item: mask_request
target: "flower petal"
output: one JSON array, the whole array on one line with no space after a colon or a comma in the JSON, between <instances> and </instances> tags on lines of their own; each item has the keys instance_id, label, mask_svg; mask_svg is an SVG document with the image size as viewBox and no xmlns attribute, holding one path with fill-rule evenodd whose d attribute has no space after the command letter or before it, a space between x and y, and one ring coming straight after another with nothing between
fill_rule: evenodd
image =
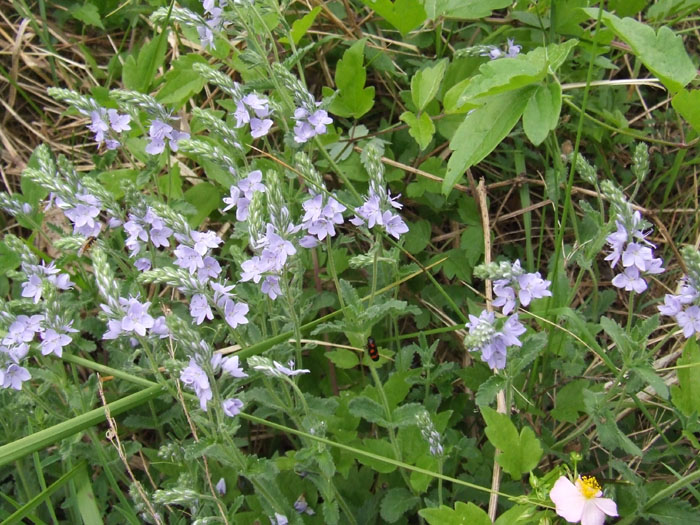
<instances>
[{"instance_id":1,"label":"flower petal","mask_svg":"<svg viewBox=\"0 0 700 525\"><path fill-rule=\"evenodd\" d=\"M555 483L550 493L550 497L556 506L556 513L571 523L575 523L581 520L583 513L586 500L575 485L565 476L561 476Z\"/></svg>"},{"instance_id":2,"label":"flower petal","mask_svg":"<svg viewBox=\"0 0 700 525\"><path fill-rule=\"evenodd\" d=\"M609 516L618 516L616 503L612 499L606 498L595 498L593 501L598 508L603 512Z\"/></svg>"},{"instance_id":3,"label":"flower petal","mask_svg":"<svg viewBox=\"0 0 700 525\"><path fill-rule=\"evenodd\" d=\"M581 525L603 525L605 520L605 513L596 506L597 498L595 498L590 500L586 500L584 503L583 511L581 519Z\"/></svg>"}]
</instances>

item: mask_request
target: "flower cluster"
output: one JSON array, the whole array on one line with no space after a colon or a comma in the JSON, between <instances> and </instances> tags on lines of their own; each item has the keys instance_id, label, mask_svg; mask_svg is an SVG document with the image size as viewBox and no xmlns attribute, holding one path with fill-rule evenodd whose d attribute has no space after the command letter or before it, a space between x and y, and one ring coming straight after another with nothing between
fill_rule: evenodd
<instances>
[{"instance_id":1,"label":"flower cluster","mask_svg":"<svg viewBox=\"0 0 700 525\"><path fill-rule=\"evenodd\" d=\"M370 229L380 225L386 232L397 239L404 233L408 232L408 227L398 213L394 213L392 209L401 209L403 205L398 202L399 195L393 198L390 192L386 189L383 176L384 168L381 159L381 154L376 143L370 142L363 153L362 159L369 174L369 185L368 194L363 204L355 209L355 216L349 221L357 226L367 225Z\"/></svg>"},{"instance_id":2,"label":"flower cluster","mask_svg":"<svg viewBox=\"0 0 700 525\"><path fill-rule=\"evenodd\" d=\"M320 102L311 108L303 107L296 108L294 112L294 118L296 122L294 129L294 138L295 142L302 144L307 142L317 135L325 134L327 131L327 126L332 124L333 120L328 115L327 111L318 108Z\"/></svg>"},{"instance_id":3,"label":"flower cluster","mask_svg":"<svg viewBox=\"0 0 700 525\"><path fill-rule=\"evenodd\" d=\"M155 247L162 247L167 248L170 244L169 238L173 234L173 230L166 225L163 219L159 217L152 208L148 207L142 217L132 212L129 215L129 220L124 223L124 228L128 235L125 244L129 250L132 257L139 253L145 242L151 241ZM149 269L142 266L141 270Z\"/></svg>"},{"instance_id":4,"label":"flower cluster","mask_svg":"<svg viewBox=\"0 0 700 525\"><path fill-rule=\"evenodd\" d=\"M617 230L605 238L612 252L605 257L613 269L621 261L623 270L613 278L612 283L615 287L639 293L644 292L647 288L647 283L641 274L659 274L664 271L662 259L654 257L652 249L655 246L645 239L649 233L642 230L647 224L642 218L639 211L632 212L628 209L628 213L618 213L616 221Z\"/></svg>"},{"instance_id":5,"label":"flower cluster","mask_svg":"<svg viewBox=\"0 0 700 525\"><path fill-rule=\"evenodd\" d=\"M249 172L248 176L240 180L237 185L230 186L230 197L223 197L223 202L228 205L221 212L225 212L235 207L236 209L236 219L239 221L245 221L248 216L248 208L255 192L266 192L265 186L262 182L262 173L259 169Z\"/></svg>"},{"instance_id":6,"label":"flower cluster","mask_svg":"<svg viewBox=\"0 0 700 525\"><path fill-rule=\"evenodd\" d=\"M481 56L488 56L491 60L495 60L501 58L515 58L519 54L521 50L521 46L514 44L514 39L508 38L505 51L498 47L493 45L488 46L481 52Z\"/></svg>"},{"instance_id":7,"label":"flower cluster","mask_svg":"<svg viewBox=\"0 0 700 525\"><path fill-rule=\"evenodd\" d=\"M115 133L119 133L131 130L130 123L131 117L127 114L120 114L114 109L106 109L98 106L88 113L91 119L91 124L87 126L89 130L95 134L94 138L99 147L104 141L108 150L114 150L120 146L120 142L115 138L114 134L110 134L110 129Z\"/></svg>"},{"instance_id":8,"label":"flower cluster","mask_svg":"<svg viewBox=\"0 0 700 525\"><path fill-rule=\"evenodd\" d=\"M241 128L246 124L250 124L251 137L257 138L267 135L272 126L273 122L269 117L271 113L269 102L266 98L254 93L249 93L237 101L236 108L234 115L236 122L236 128Z\"/></svg>"},{"instance_id":9,"label":"flower cluster","mask_svg":"<svg viewBox=\"0 0 700 525\"><path fill-rule=\"evenodd\" d=\"M155 319L149 314L150 302L139 302L138 298L130 297L129 298L119 297L117 308L113 305L101 304L101 308L108 319L108 331L103 335L103 339L112 340L124 335L136 334L143 337L146 336L148 330L150 334L160 337L167 337L168 332L164 316Z\"/></svg>"},{"instance_id":10,"label":"flower cluster","mask_svg":"<svg viewBox=\"0 0 700 525\"><path fill-rule=\"evenodd\" d=\"M180 381L186 385L194 391L199 400L201 409L206 412L213 395L209 376L201 364L202 356L196 353L195 357L191 358L187 367L183 369L180 375ZM235 378L244 378L248 376L239 365L237 356L227 358L223 358L221 354L214 354L209 361L209 366L211 366L211 371L216 375L221 370ZM222 403L222 409L227 416L233 417L239 414L245 404L239 398L227 398Z\"/></svg>"},{"instance_id":11,"label":"flower cluster","mask_svg":"<svg viewBox=\"0 0 700 525\"><path fill-rule=\"evenodd\" d=\"M312 248L327 237L332 237L336 235L335 226L343 223L344 219L342 213L346 210L345 206L339 203L328 191L320 175L313 166L309 158L302 151L294 155L299 171L307 181L311 198L306 200L302 205L304 212L300 228L308 233L298 242L302 247Z\"/></svg>"},{"instance_id":12,"label":"flower cluster","mask_svg":"<svg viewBox=\"0 0 700 525\"><path fill-rule=\"evenodd\" d=\"M242 263L241 267L242 271L240 281L244 282L251 281L258 283L264 278L261 287L262 291L274 300L282 293L280 287L280 275L287 262L288 257L296 253L296 249L292 243L277 233L276 228L272 223L267 223L265 235L258 239L256 247L259 254Z\"/></svg>"},{"instance_id":13,"label":"flower cluster","mask_svg":"<svg viewBox=\"0 0 700 525\"><path fill-rule=\"evenodd\" d=\"M189 133L180 131L175 129L168 123L158 118L151 121L149 129L149 142L146 146L145 151L152 155L157 155L163 152L165 148L167 139L170 150L174 152L178 151L178 140L187 139L191 136Z\"/></svg>"},{"instance_id":14,"label":"flower cluster","mask_svg":"<svg viewBox=\"0 0 700 525\"><path fill-rule=\"evenodd\" d=\"M209 255L210 250L218 247L223 241L212 231L201 232L194 230L190 230L188 235L176 234L175 236L179 243L173 254L176 256L175 265L188 270L191 275L197 274L199 281L203 283L208 281L211 278L217 278L221 272L221 268L217 260L213 257Z\"/></svg>"},{"instance_id":15,"label":"flower cluster","mask_svg":"<svg viewBox=\"0 0 700 525\"><path fill-rule=\"evenodd\" d=\"M503 262L480 265L475 268L474 275L480 278L493 280L496 298L493 302L493 306L502 307L502 315L509 315L521 305L528 306L532 300L552 295L548 288L552 282L542 279L539 272L525 273L519 261L513 263ZM518 337L525 332L525 327L519 322L517 312L507 317L500 330L495 329L496 320L493 312L483 311L479 317L469 316L470 320L466 325L470 332L465 339L465 344L470 351L480 350L484 361L493 369L501 369L505 367L507 346L523 346Z\"/></svg>"},{"instance_id":16,"label":"flower cluster","mask_svg":"<svg viewBox=\"0 0 700 525\"><path fill-rule=\"evenodd\" d=\"M561 476L555 483L550 492L550 497L556 507L556 513L570 523L576 523L580 522L584 525L603 525L606 515L614 517L618 516L616 503L611 499L601 497L603 493L600 486L595 478L586 476L580 477L573 483L565 476Z\"/></svg>"},{"instance_id":17,"label":"flower cluster","mask_svg":"<svg viewBox=\"0 0 700 525\"><path fill-rule=\"evenodd\" d=\"M528 306L532 300L553 295L548 289L552 282L542 279L540 272L530 273L525 273L521 267L520 261L516 260L511 266L506 263L506 276L496 279L493 283L493 290L496 298L493 302L493 306L502 307L502 313L506 315L510 314L516 307L516 301L524 306Z\"/></svg>"},{"instance_id":18,"label":"flower cluster","mask_svg":"<svg viewBox=\"0 0 700 525\"><path fill-rule=\"evenodd\" d=\"M684 275L679 282L679 292L675 294L665 294L663 305L658 306L660 313L667 316L674 317L677 323L681 328L685 337L690 338L693 334L700 333L700 252L689 246L682 249L688 268L688 275Z\"/></svg>"},{"instance_id":19,"label":"flower cluster","mask_svg":"<svg viewBox=\"0 0 700 525\"><path fill-rule=\"evenodd\" d=\"M22 283L22 297L31 298L35 304L39 302L42 296L43 290L43 283L46 281L60 290L66 290L71 288L75 285L70 279L69 275L64 273L60 273L60 270L56 268L53 261L47 265L42 260L41 264L22 263L22 269L29 279Z\"/></svg>"},{"instance_id":20,"label":"flower cluster","mask_svg":"<svg viewBox=\"0 0 700 525\"><path fill-rule=\"evenodd\" d=\"M224 26L222 18L223 8L228 3L224 0L219 0L219 6L216 5L216 0L203 0L202 4L204 9L204 12L207 17L203 19L205 23L197 26L197 29L202 47L207 48L211 48L215 47L213 42L214 38L214 32L220 31Z\"/></svg>"},{"instance_id":21,"label":"flower cluster","mask_svg":"<svg viewBox=\"0 0 700 525\"><path fill-rule=\"evenodd\" d=\"M30 345L38 334L41 341L39 346L42 355L54 354L58 357L62 356L64 347L71 343L73 339L69 334L79 332L72 327L73 321L67 321L58 315L35 314L30 316L26 315L18 315L11 323L8 328L7 333L0 342L0 353L4 358L5 364L0 369L0 387L5 388L21 389L21 383L31 378L29 372L20 363L28 354Z\"/></svg>"},{"instance_id":22,"label":"flower cluster","mask_svg":"<svg viewBox=\"0 0 700 525\"><path fill-rule=\"evenodd\" d=\"M495 313L484 310L479 317L469 314L469 321L465 326L470 330L464 342L469 351L480 351L483 361L487 363L491 369L505 369L507 349L508 346L523 346L518 337L526 331L524 326L519 322L517 313L507 318L500 331L496 329Z\"/></svg>"}]
</instances>

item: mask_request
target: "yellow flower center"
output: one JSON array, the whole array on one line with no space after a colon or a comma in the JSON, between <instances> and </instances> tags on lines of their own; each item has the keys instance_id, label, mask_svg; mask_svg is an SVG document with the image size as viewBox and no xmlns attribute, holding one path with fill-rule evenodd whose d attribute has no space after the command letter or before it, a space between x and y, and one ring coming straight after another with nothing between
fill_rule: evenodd
<instances>
[{"instance_id":1,"label":"yellow flower center","mask_svg":"<svg viewBox=\"0 0 700 525\"><path fill-rule=\"evenodd\" d=\"M579 489L581 493L586 499L590 499L594 498L601 489L601 487L594 476L583 476L578 479L577 484Z\"/></svg>"}]
</instances>

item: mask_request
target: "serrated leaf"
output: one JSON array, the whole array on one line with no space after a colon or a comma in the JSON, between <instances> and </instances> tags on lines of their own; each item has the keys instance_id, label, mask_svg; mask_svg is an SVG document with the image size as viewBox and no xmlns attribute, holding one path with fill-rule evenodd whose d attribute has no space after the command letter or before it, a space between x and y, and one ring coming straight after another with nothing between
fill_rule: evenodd
<instances>
[{"instance_id":1,"label":"serrated leaf","mask_svg":"<svg viewBox=\"0 0 700 525\"><path fill-rule=\"evenodd\" d=\"M487 406L493 402L496 398L497 393L505 387L505 378L500 375L493 375L480 385L475 397L475 401L478 406Z\"/></svg>"},{"instance_id":2,"label":"serrated leaf","mask_svg":"<svg viewBox=\"0 0 700 525\"><path fill-rule=\"evenodd\" d=\"M411 80L411 96L414 104L419 112L424 110L428 103L431 102L438 92L441 83L445 73L448 63L448 59L442 59L433 65L424 68L416 72Z\"/></svg>"},{"instance_id":3,"label":"serrated leaf","mask_svg":"<svg viewBox=\"0 0 700 525\"><path fill-rule=\"evenodd\" d=\"M686 525L696 522L698 517L698 509L693 507L686 501L673 498L668 498L654 505L649 511L645 513L645 517L652 519L661 525Z\"/></svg>"},{"instance_id":4,"label":"serrated leaf","mask_svg":"<svg viewBox=\"0 0 700 525\"><path fill-rule=\"evenodd\" d=\"M317 6L301 18L294 21L291 28L291 34L294 44L298 44L302 38L313 24L317 16L322 10L321 6ZM279 39L280 42L289 44L289 40L285 37Z\"/></svg>"},{"instance_id":5,"label":"serrated leaf","mask_svg":"<svg viewBox=\"0 0 700 525\"><path fill-rule=\"evenodd\" d=\"M387 491L382 501L380 507L380 515L387 523L393 523L399 520L403 514L414 507L420 502L420 498L411 494L406 488L394 488Z\"/></svg>"},{"instance_id":6,"label":"serrated leaf","mask_svg":"<svg viewBox=\"0 0 700 525\"><path fill-rule=\"evenodd\" d=\"M387 440L379 439L366 439L362 441L364 450L387 458L394 458L394 450L391 444ZM357 459L360 463L369 467L379 473L387 474L393 472L398 467L380 460L375 459L362 455L358 455Z\"/></svg>"},{"instance_id":7,"label":"serrated leaf","mask_svg":"<svg viewBox=\"0 0 700 525\"><path fill-rule=\"evenodd\" d=\"M678 384L671 387L671 393L673 404L685 415L690 416L693 412L700 413L700 350L694 337L686 341L682 357L677 360L677 368Z\"/></svg>"},{"instance_id":8,"label":"serrated leaf","mask_svg":"<svg viewBox=\"0 0 700 525\"><path fill-rule=\"evenodd\" d=\"M506 414L501 414L488 407L480 407L481 412L487 424L485 432L492 445L499 450L496 460L514 479L520 479L523 473L529 472L537 466L542 455L543 450L532 429L528 427L523 427L519 434L515 426Z\"/></svg>"},{"instance_id":9,"label":"serrated leaf","mask_svg":"<svg viewBox=\"0 0 700 525\"><path fill-rule=\"evenodd\" d=\"M673 93L677 92L696 77L697 71L684 46L682 38L666 26L661 26L656 33L650 26L628 17L621 19L611 13L603 12L602 21L622 40L629 45L632 51L653 74ZM587 8L583 10L592 18L597 18L599 13L598 8Z\"/></svg>"},{"instance_id":10,"label":"serrated leaf","mask_svg":"<svg viewBox=\"0 0 700 525\"><path fill-rule=\"evenodd\" d=\"M523 127L527 136L534 145L540 145L545 139L550 131L554 130L558 122L562 104L561 95L561 87L558 82L553 82L548 85L539 86L530 98L525 108L523 115Z\"/></svg>"},{"instance_id":11,"label":"serrated leaf","mask_svg":"<svg viewBox=\"0 0 700 525\"><path fill-rule=\"evenodd\" d=\"M87 25L91 25L104 30L105 28L102 22L102 17L97 6L86 1L83 5L74 4L69 8L69 12L73 18L82 22Z\"/></svg>"},{"instance_id":12,"label":"serrated leaf","mask_svg":"<svg viewBox=\"0 0 700 525\"><path fill-rule=\"evenodd\" d=\"M529 99L531 92L531 88L524 88L519 90L502 93L489 98L483 105L471 111L467 115L450 142L450 147L453 151L448 163L448 168L442 186L442 194L447 195L464 174L466 170L482 160L495 149L510 132L520 118Z\"/></svg>"},{"instance_id":13,"label":"serrated leaf","mask_svg":"<svg viewBox=\"0 0 700 525\"><path fill-rule=\"evenodd\" d=\"M693 90L689 91L682 88L672 99L672 106L691 126L696 132L700 133L700 90Z\"/></svg>"},{"instance_id":14,"label":"serrated leaf","mask_svg":"<svg viewBox=\"0 0 700 525\"><path fill-rule=\"evenodd\" d=\"M406 111L399 116L400 120L406 123L409 127L409 134L416 142L419 146L421 150L424 150L430 143L435 132L435 127L433 121L425 111L418 116L408 111Z\"/></svg>"},{"instance_id":15,"label":"serrated leaf","mask_svg":"<svg viewBox=\"0 0 700 525\"><path fill-rule=\"evenodd\" d=\"M396 0L392 2L389 0L361 0L361 2L381 16L394 27L400 31L403 36L415 28L425 20L427 16L423 7L418 0Z\"/></svg>"},{"instance_id":16,"label":"serrated leaf","mask_svg":"<svg viewBox=\"0 0 700 525\"><path fill-rule=\"evenodd\" d=\"M416 416L425 411L425 408L421 405L417 403L410 403L397 407L392 413L392 421L396 427L400 428L415 425L416 423Z\"/></svg>"},{"instance_id":17,"label":"serrated leaf","mask_svg":"<svg viewBox=\"0 0 700 525\"><path fill-rule=\"evenodd\" d=\"M580 379L573 381L565 386L557 392L554 409L549 412L551 416L560 421L575 423L578 418L580 413L584 413L586 409L584 402L585 389L590 385L589 381Z\"/></svg>"},{"instance_id":18,"label":"serrated leaf","mask_svg":"<svg viewBox=\"0 0 700 525\"><path fill-rule=\"evenodd\" d=\"M639 377L653 388L657 395L664 399L668 399L669 393L668 387L664 381L649 364L645 366L637 366L632 369Z\"/></svg>"},{"instance_id":19,"label":"serrated leaf","mask_svg":"<svg viewBox=\"0 0 700 525\"><path fill-rule=\"evenodd\" d=\"M365 38L358 41L345 51L342 59L338 61L336 68L335 79L338 91L329 108L331 112L339 116L359 118L373 107L375 90L373 86L364 88L366 77L366 70L363 65Z\"/></svg>"},{"instance_id":20,"label":"serrated leaf","mask_svg":"<svg viewBox=\"0 0 700 525\"><path fill-rule=\"evenodd\" d=\"M350 413L356 417L362 418L369 422L378 424L387 427L389 424L385 417L384 408L377 402L365 396L358 396L351 400L348 406Z\"/></svg>"},{"instance_id":21,"label":"serrated leaf","mask_svg":"<svg viewBox=\"0 0 700 525\"><path fill-rule=\"evenodd\" d=\"M471 502L466 503L459 501L455 504L455 509L442 505L438 508L421 509L418 514L425 519L429 525L491 525L491 521L486 512Z\"/></svg>"}]
</instances>

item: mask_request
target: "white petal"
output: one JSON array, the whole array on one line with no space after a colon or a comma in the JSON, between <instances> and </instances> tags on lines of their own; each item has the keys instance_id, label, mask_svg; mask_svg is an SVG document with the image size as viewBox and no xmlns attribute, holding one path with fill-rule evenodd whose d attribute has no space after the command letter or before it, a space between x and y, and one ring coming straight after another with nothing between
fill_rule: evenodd
<instances>
[{"instance_id":1,"label":"white petal","mask_svg":"<svg viewBox=\"0 0 700 525\"><path fill-rule=\"evenodd\" d=\"M605 520L605 513L596 506L596 499L585 501L581 521L581 525L603 525Z\"/></svg>"},{"instance_id":2,"label":"white petal","mask_svg":"<svg viewBox=\"0 0 700 525\"><path fill-rule=\"evenodd\" d=\"M609 516L618 516L616 503L612 499L606 498L595 498L593 501L598 508L603 512Z\"/></svg>"},{"instance_id":3,"label":"white petal","mask_svg":"<svg viewBox=\"0 0 700 525\"><path fill-rule=\"evenodd\" d=\"M581 520L586 500L575 485L566 477L562 475L556 482L550 492L550 497L556 506L556 513L571 523L575 523Z\"/></svg>"}]
</instances>

